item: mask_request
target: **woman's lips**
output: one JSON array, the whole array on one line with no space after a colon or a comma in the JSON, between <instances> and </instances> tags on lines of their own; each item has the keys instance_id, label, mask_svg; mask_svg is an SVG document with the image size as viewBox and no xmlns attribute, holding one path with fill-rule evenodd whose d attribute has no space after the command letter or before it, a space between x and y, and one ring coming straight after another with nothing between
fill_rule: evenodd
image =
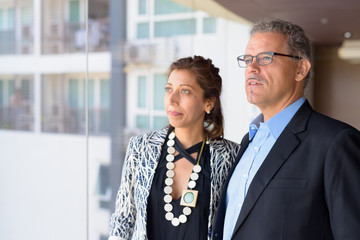
<instances>
[{"instance_id":1,"label":"woman's lips","mask_svg":"<svg viewBox=\"0 0 360 240\"><path fill-rule=\"evenodd\" d=\"M168 113L170 116L177 116L182 115L182 113L175 111L169 110Z\"/></svg>"}]
</instances>

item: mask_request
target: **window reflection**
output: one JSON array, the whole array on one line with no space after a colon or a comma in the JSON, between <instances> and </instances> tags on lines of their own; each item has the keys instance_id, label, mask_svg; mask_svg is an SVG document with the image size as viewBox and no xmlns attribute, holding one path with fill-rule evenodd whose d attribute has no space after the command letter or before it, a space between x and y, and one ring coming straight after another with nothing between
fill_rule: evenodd
<instances>
[{"instance_id":1,"label":"window reflection","mask_svg":"<svg viewBox=\"0 0 360 240\"><path fill-rule=\"evenodd\" d=\"M24 75L11 75L13 76L0 75L0 129L15 130L30 131L34 129L34 119L33 84L33 80L32 76Z\"/></svg>"},{"instance_id":2,"label":"window reflection","mask_svg":"<svg viewBox=\"0 0 360 240\"><path fill-rule=\"evenodd\" d=\"M58 133L85 134L85 83L84 74L63 74L43 75L42 80L42 132ZM89 74L88 91L89 135L108 135L110 131L110 111L109 76L106 72L105 74Z\"/></svg>"},{"instance_id":3,"label":"window reflection","mask_svg":"<svg viewBox=\"0 0 360 240\"><path fill-rule=\"evenodd\" d=\"M86 39L85 22L85 15L84 11L86 2L83 0L48 0L46 1L42 1L43 16L44 20L42 22L43 28L42 43L42 50L44 54L54 54L80 52L84 52L85 50ZM104 16L102 12L93 11L89 14L88 25L88 47L90 52L103 51L107 51L109 48L109 23L108 16Z\"/></svg>"},{"instance_id":4,"label":"window reflection","mask_svg":"<svg viewBox=\"0 0 360 240\"><path fill-rule=\"evenodd\" d=\"M13 1L7 0L9 1L0 1L0 54L29 54L33 53L34 34L33 23L33 5L31 0Z\"/></svg>"},{"instance_id":5,"label":"window reflection","mask_svg":"<svg viewBox=\"0 0 360 240\"><path fill-rule=\"evenodd\" d=\"M0 0L0 119L0 143L6 147L0 153L0 176L7 181L0 181L1 197L0 212L0 223L6 231L0 231L0 239L17 239L18 232L10 230L19 227L16 219L29 218L33 220L20 232L29 239L48 239L49 235L56 232L58 239L84 239L85 221L90 221L90 240L106 240L109 222L119 182L123 157L116 154L125 152L129 137L145 132L162 128L168 124L163 102L168 68L171 62L180 57L199 54L224 64L221 70L223 75L236 76L226 70L228 64L239 44L236 37L231 37L237 46L225 44L224 20L169 0L127 0L126 22L119 22L119 15L110 16L110 3L117 5L119 0ZM126 31L126 39L110 43L110 36L118 36L122 26ZM126 126L119 126L113 123L121 113L126 119ZM86 36L85 2L89 2L88 23L88 40ZM126 89L126 99L119 96L120 88ZM24 190L27 196L26 207L21 200ZM85 201L89 200L89 212L87 216ZM85 67L87 58L90 62L88 74ZM236 24L234 33L241 35ZM89 140L89 149L83 143ZM88 125L86 125L86 113L88 113ZM121 82L125 83L120 87L116 83ZM85 52L87 42L89 53ZM86 183L86 173L90 177ZM86 139L87 129L90 136ZM90 166L87 172L86 163Z\"/></svg>"}]
</instances>

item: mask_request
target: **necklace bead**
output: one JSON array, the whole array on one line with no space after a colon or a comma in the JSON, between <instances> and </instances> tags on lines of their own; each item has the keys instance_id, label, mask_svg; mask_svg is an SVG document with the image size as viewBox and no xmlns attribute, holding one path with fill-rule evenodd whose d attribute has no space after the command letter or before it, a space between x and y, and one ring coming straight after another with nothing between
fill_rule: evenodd
<instances>
[{"instance_id":1,"label":"necklace bead","mask_svg":"<svg viewBox=\"0 0 360 240\"><path fill-rule=\"evenodd\" d=\"M168 171L167 169L166 175L169 179L170 178L174 177L175 174L173 170L169 169Z\"/></svg>"},{"instance_id":2,"label":"necklace bead","mask_svg":"<svg viewBox=\"0 0 360 240\"><path fill-rule=\"evenodd\" d=\"M198 173L195 173L195 172L191 174L190 178L195 181L199 178L199 177Z\"/></svg>"},{"instance_id":3,"label":"necklace bead","mask_svg":"<svg viewBox=\"0 0 360 240\"><path fill-rule=\"evenodd\" d=\"M169 221L170 221L174 218L174 214L172 212L168 212L165 214L165 218Z\"/></svg>"},{"instance_id":4,"label":"necklace bead","mask_svg":"<svg viewBox=\"0 0 360 240\"><path fill-rule=\"evenodd\" d=\"M170 133L168 138L171 140L173 140L175 137L175 132L172 132Z\"/></svg>"},{"instance_id":5,"label":"necklace bead","mask_svg":"<svg viewBox=\"0 0 360 240\"><path fill-rule=\"evenodd\" d=\"M175 152L175 148L171 146L170 148L169 146L167 150L168 154L174 154Z\"/></svg>"},{"instance_id":6,"label":"necklace bead","mask_svg":"<svg viewBox=\"0 0 360 240\"><path fill-rule=\"evenodd\" d=\"M186 207L183 209L183 213L186 215L190 215L192 211L190 207Z\"/></svg>"},{"instance_id":7,"label":"necklace bead","mask_svg":"<svg viewBox=\"0 0 360 240\"><path fill-rule=\"evenodd\" d=\"M165 184L169 186L173 184L173 179L172 178L168 178L166 179L165 180Z\"/></svg>"},{"instance_id":8,"label":"necklace bead","mask_svg":"<svg viewBox=\"0 0 360 240\"><path fill-rule=\"evenodd\" d=\"M172 225L174 226L178 226L180 223L179 219L175 217L171 220Z\"/></svg>"},{"instance_id":9,"label":"necklace bead","mask_svg":"<svg viewBox=\"0 0 360 240\"><path fill-rule=\"evenodd\" d=\"M168 139L167 146L171 147L169 146L174 146L175 141L173 139L169 139L171 140L169 140Z\"/></svg>"},{"instance_id":10,"label":"necklace bead","mask_svg":"<svg viewBox=\"0 0 360 240\"><path fill-rule=\"evenodd\" d=\"M166 159L168 162L172 162L174 159L174 155L170 154L169 153L166 157Z\"/></svg>"},{"instance_id":11,"label":"necklace bead","mask_svg":"<svg viewBox=\"0 0 360 240\"><path fill-rule=\"evenodd\" d=\"M170 203L172 201L172 197L169 195L165 195L164 198L164 202L166 203Z\"/></svg>"},{"instance_id":12,"label":"necklace bead","mask_svg":"<svg viewBox=\"0 0 360 240\"><path fill-rule=\"evenodd\" d=\"M166 168L168 169L172 169L170 170L174 169L175 165L173 162L169 162L166 164Z\"/></svg>"},{"instance_id":13,"label":"necklace bead","mask_svg":"<svg viewBox=\"0 0 360 240\"><path fill-rule=\"evenodd\" d=\"M185 223L187 221L187 217L183 214L179 216L179 219L180 223Z\"/></svg>"},{"instance_id":14,"label":"necklace bead","mask_svg":"<svg viewBox=\"0 0 360 240\"><path fill-rule=\"evenodd\" d=\"M168 203L169 204L165 204L164 208L166 212L169 212L173 210L173 206L172 205Z\"/></svg>"},{"instance_id":15,"label":"necklace bead","mask_svg":"<svg viewBox=\"0 0 360 240\"><path fill-rule=\"evenodd\" d=\"M201 170L201 166L200 165L196 165L193 167L193 171L196 173L199 173Z\"/></svg>"},{"instance_id":16,"label":"necklace bead","mask_svg":"<svg viewBox=\"0 0 360 240\"><path fill-rule=\"evenodd\" d=\"M164 192L167 194L171 194L172 192L172 187L171 186L167 186L164 188Z\"/></svg>"},{"instance_id":17,"label":"necklace bead","mask_svg":"<svg viewBox=\"0 0 360 240\"><path fill-rule=\"evenodd\" d=\"M192 180L188 182L188 187L191 189L195 187L196 186L196 182Z\"/></svg>"}]
</instances>

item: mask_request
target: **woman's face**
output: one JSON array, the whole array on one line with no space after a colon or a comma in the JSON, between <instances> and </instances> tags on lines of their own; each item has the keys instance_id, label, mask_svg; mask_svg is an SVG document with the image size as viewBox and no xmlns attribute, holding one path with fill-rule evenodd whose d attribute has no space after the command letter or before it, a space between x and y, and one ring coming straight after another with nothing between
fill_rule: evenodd
<instances>
[{"instance_id":1,"label":"woman's face","mask_svg":"<svg viewBox=\"0 0 360 240\"><path fill-rule=\"evenodd\" d=\"M178 129L182 128L187 130L203 128L205 112L212 109L212 106L209 100L205 100L203 96L203 90L198 83L193 73L187 70L181 70L175 69L170 74L166 86L166 93L164 99L165 108L170 124Z\"/></svg>"}]
</instances>

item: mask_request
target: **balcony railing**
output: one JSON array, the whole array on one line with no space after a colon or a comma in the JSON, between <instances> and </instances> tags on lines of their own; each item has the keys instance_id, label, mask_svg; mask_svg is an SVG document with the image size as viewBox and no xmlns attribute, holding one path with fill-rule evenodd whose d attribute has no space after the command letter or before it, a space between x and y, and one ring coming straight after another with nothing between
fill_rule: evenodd
<instances>
[{"instance_id":1,"label":"balcony railing","mask_svg":"<svg viewBox=\"0 0 360 240\"><path fill-rule=\"evenodd\" d=\"M85 24L83 23L77 23L60 22L51 24L49 28L44 28L42 43L43 54L71 53L78 52L85 52L86 37ZM109 50L109 25L107 19L98 19L96 20L89 20L88 37L88 48L90 52L105 51Z\"/></svg>"},{"instance_id":2,"label":"balcony railing","mask_svg":"<svg viewBox=\"0 0 360 240\"><path fill-rule=\"evenodd\" d=\"M0 129L13 130L32 131L34 128L34 116L30 106L13 107L5 106L0 106Z\"/></svg>"},{"instance_id":3,"label":"balcony railing","mask_svg":"<svg viewBox=\"0 0 360 240\"><path fill-rule=\"evenodd\" d=\"M57 133L78 134L85 134L85 110L82 108L68 108L63 110L56 109L51 113L47 113L43 114L42 119L42 131L45 132ZM110 132L110 113L109 109L89 109L89 135L108 135Z\"/></svg>"},{"instance_id":4,"label":"balcony railing","mask_svg":"<svg viewBox=\"0 0 360 240\"><path fill-rule=\"evenodd\" d=\"M11 54L32 54L33 52L33 44L34 46L33 35L32 26L28 25L24 26L22 26L21 30L18 34L20 33L20 35L16 36L16 32L14 29L8 30L0 30L0 55Z\"/></svg>"}]
</instances>

